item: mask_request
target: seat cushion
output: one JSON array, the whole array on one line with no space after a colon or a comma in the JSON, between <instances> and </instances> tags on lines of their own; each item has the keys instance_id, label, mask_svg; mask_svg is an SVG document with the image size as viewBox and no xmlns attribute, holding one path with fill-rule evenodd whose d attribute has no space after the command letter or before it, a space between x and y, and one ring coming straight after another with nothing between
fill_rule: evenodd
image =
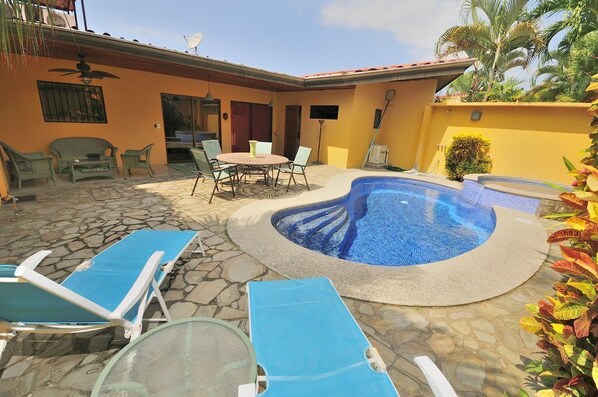
<instances>
[{"instance_id":1,"label":"seat cushion","mask_svg":"<svg viewBox=\"0 0 598 397\"><path fill-rule=\"evenodd\" d=\"M16 265L8 264L0 264L0 277L14 277L14 274L17 267Z\"/></svg>"}]
</instances>

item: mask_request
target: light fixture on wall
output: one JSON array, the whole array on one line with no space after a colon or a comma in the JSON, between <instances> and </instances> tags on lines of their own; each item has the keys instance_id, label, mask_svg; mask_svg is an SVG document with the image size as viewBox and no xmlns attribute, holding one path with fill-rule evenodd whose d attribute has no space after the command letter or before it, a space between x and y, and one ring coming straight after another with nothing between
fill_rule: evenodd
<instances>
[{"instance_id":1,"label":"light fixture on wall","mask_svg":"<svg viewBox=\"0 0 598 397\"><path fill-rule=\"evenodd\" d=\"M207 78L208 84L208 90L206 96L205 94L205 99L209 101L211 101L215 99L211 93L210 86L210 77L208 74L208 80Z\"/></svg>"},{"instance_id":2,"label":"light fixture on wall","mask_svg":"<svg viewBox=\"0 0 598 397\"><path fill-rule=\"evenodd\" d=\"M274 107L273 92L273 87L271 87L271 98L268 104L268 107Z\"/></svg>"},{"instance_id":3,"label":"light fixture on wall","mask_svg":"<svg viewBox=\"0 0 598 397\"><path fill-rule=\"evenodd\" d=\"M471 113L470 120L473 121L478 121L480 120L482 116L482 112L480 111L474 111Z\"/></svg>"}]
</instances>

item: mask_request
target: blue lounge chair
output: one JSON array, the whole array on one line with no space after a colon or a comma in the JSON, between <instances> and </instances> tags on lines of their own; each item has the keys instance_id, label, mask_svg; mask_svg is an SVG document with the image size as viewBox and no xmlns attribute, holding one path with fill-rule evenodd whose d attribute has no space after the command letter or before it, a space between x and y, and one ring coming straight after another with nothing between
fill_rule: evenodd
<instances>
[{"instance_id":1,"label":"blue lounge chair","mask_svg":"<svg viewBox=\"0 0 598 397\"><path fill-rule=\"evenodd\" d=\"M250 337L256 353L257 362L265 371L266 390L259 396L286 397L302 396L319 397L341 396L346 397L358 396L399 397L397 392L385 369L384 364L378 354L368 341L329 280L325 278L261 282L250 282L248 287L249 303Z\"/></svg>"},{"instance_id":2,"label":"blue lounge chair","mask_svg":"<svg viewBox=\"0 0 598 397\"><path fill-rule=\"evenodd\" d=\"M26 259L21 265L0 265L0 332L7 336L14 335L14 331L21 331L41 333L68 333L94 330L114 326L125 327L125 337L133 339L141 334L143 314L153 297L157 297L166 320L170 320L170 315L160 292L159 287L185 249L197 239L203 254L203 247L197 231L173 231L137 230L91 259L82 263L72 274L59 284L36 272L35 268L52 251L40 251ZM1 352L6 342L0 345Z\"/></svg>"}]
</instances>

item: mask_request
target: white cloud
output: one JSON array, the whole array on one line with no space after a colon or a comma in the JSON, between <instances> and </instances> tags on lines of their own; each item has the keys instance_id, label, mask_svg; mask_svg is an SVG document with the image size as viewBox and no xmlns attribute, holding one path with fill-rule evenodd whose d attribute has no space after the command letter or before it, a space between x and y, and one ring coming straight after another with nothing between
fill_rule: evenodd
<instances>
[{"instance_id":1,"label":"white cloud","mask_svg":"<svg viewBox=\"0 0 598 397\"><path fill-rule=\"evenodd\" d=\"M430 58L434 56L434 46L439 36L450 26L461 24L460 14L461 0L332 0L322 8L319 18L322 23L328 26L337 26L355 29L365 29L390 32L396 40L406 46L413 56L417 56Z\"/></svg>"}]
</instances>

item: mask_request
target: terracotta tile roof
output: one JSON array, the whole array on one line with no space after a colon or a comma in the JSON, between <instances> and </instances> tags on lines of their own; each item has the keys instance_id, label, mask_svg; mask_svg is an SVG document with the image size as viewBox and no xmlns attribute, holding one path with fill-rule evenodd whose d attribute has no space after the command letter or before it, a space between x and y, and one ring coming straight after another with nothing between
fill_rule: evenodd
<instances>
[{"instance_id":1,"label":"terracotta tile roof","mask_svg":"<svg viewBox=\"0 0 598 397\"><path fill-rule=\"evenodd\" d=\"M454 63L455 62L460 62L470 60L470 58L457 58L453 59L439 59L430 61L426 61L414 63L400 64L365 68L321 73L309 74L302 77L308 79L310 78L327 77L349 75L356 75L362 73L391 70L395 70L414 69L420 67Z\"/></svg>"}]
</instances>

